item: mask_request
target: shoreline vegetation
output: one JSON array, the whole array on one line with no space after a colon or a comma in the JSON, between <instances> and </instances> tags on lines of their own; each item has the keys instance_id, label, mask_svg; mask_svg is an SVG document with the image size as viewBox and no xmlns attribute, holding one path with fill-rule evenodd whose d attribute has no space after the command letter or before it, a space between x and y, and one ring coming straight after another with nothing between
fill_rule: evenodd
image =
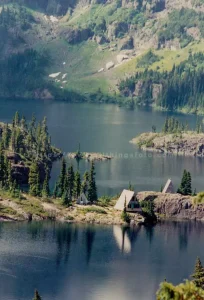
<instances>
[{"instance_id":1,"label":"shoreline vegetation","mask_svg":"<svg viewBox=\"0 0 204 300\"><path fill-rule=\"evenodd\" d=\"M63 156L62 152L51 144L51 140L46 123L46 118L41 122L37 123L34 116L29 124L17 111L11 124L0 123L0 134L1 138L0 145L0 221L10 221L53 220L67 222L75 222L101 224L133 225L148 224L154 225L159 219L169 219L204 220L204 196L202 192L197 195L195 191L192 194L191 177L190 173L184 170L182 181L177 193L145 192L139 192L135 194L139 204L140 212L126 212L126 201L123 210L117 211L115 205L120 195L113 197L106 196L98 197L95 176L95 170L94 159L104 159L98 154L90 158L90 169L85 172L82 178L78 170L74 170L73 166L67 162ZM177 120L171 118L166 120L164 127L165 134L184 134L183 132L187 130L187 125L180 124ZM51 168L53 160L61 158L61 170L52 192L49 185ZM73 158L80 160L86 158L85 154L81 152L79 143L79 147ZM203 134L202 124L197 124L197 135ZM130 182L129 187L129 192L134 190ZM152 131L157 131L153 125Z\"/></svg>"},{"instance_id":2,"label":"shoreline vegetation","mask_svg":"<svg viewBox=\"0 0 204 300\"><path fill-rule=\"evenodd\" d=\"M202 123L197 123L195 130L189 130L188 124L182 124L177 120L173 118L167 118L161 132L156 132L156 127L152 125L152 131L150 132L143 133L138 136L130 141L130 143L136 144L139 148L145 151L156 152L168 154L182 155L187 156L191 156L204 157L204 132Z\"/></svg>"},{"instance_id":3,"label":"shoreline vegetation","mask_svg":"<svg viewBox=\"0 0 204 300\"><path fill-rule=\"evenodd\" d=\"M139 192L136 195L141 207L144 207L143 214L131 213L125 213L127 216L124 217L124 211L122 212L114 209L118 196L112 197L102 196L96 203L85 205L78 205L74 200L69 206L65 206L60 198L55 199L52 197L45 199L32 196L27 193L21 193L21 198L13 197L7 192L0 190L0 221L37 221L50 220L71 223L84 223L110 225L139 225L148 224L145 213L148 203L152 204L153 211L157 218L157 221L164 220L174 221L191 220L204 221L204 196L202 192L195 196L176 193L175 194L149 191Z\"/></svg>"}]
</instances>

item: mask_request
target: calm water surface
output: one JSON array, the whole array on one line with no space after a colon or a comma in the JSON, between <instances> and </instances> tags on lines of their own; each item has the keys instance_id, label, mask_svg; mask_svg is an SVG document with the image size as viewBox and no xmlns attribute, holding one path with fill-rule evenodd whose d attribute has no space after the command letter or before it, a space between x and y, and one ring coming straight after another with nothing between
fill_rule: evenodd
<instances>
[{"instance_id":1,"label":"calm water surface","mask_svg":"<svg viewBox=\"0 0 204 300\"><path fill-rule=\"evenodd\" d=\"M152 300L160 282L166 278L176 284L180 282L191 274L196 257L200 256L204 260L203 250L204 246L203 232L204 224L198 223L184 222L180 223L167 223L151 228L124 229L117 226L109 227L43 223L0 224L0 300L32 300L34 288L38 288L44 300ZM167 114L143 109L129 110L110 105L75 104L47 101L4 101L0 100L0 121L10 122L16 110L25 115L29 120L34 112L38 120L46 116L53 143L65 152L75 151L80 141L82 151L91 151L102 152L115 155L114 160L96 163L97 181L98 189L100 194L114 194L120 192L131 181L137 191L142 190L158 190L170 176L176 186L179 182L184 167L192 172L193 180L193 186L199 190L203 190L203 163L200 159L171 156L163 157L157 154L148 155L138 150L136 146L129 143L132 138L142 132L151 130L152 125L156 125L157 129L160 130ZM193 116L176 115L179 119L195 127L197 117ZM53 184L59 172L60 162L56 162L53 168L52 179ZM81 173L90 165L86 162L81 162L79 166Z\"/></svg>"},{"instance_id":2,"label":"calm water surface","mask_svg":"<svg viewBox=\"0 0 204 300\"><path fill-rule=\"evenodd\" d=\"M74 225L50 223L42 223L0 224L0 300L32 300L35 287L39 290L44 300L74 300L78 299L89 300L155 300L155 294L160 282L166 279L176 284L189 277L193 270L195 260L198 255L204 260L203 250L204 246L204 224L198 223L184 222L180 223L165 223L152 228L141 227L133 229L126 229L119 226L108 226Z\"/></svg>"},{"instance_id":3,"label":"calm water surface","mask_svg":"<svg viewBox=\"0 0 204 300\"><path fill-rule=\"evenodd\" d=\"M96 163L97 179L98 190L100 194L115 194L121 192L122 189L128 186L130 180L134 186L136 191L143 190L159 190L168 178L171 178L176 186L178 185L184 168L188 169L192 173L193 179L193 187L199 191L204 189L204 166L202 159L190 157L189 158L172 156L164 157L155 153L154 154L141 152L135 145L128 143L131 139L140 133L151 130L152 125L156 125L157 129L161 129L167 114L163 112L154 112L149 109L140 109L130 110L112 105L74 104L54 101L16 100L0 100L0 121L10 122L16 110L25 115L29 120L34 112L38 120L47 115L49 130L54 144L59 147L66 153L72 151L76 151L80 142L82 151L95 152L102 152L115 155L114 159L110 161ZM174 115L184 122L188 122L191 127L195 128L196 124L196 116L190 115ZM58 161L53 168L52 179L52 185L59 173L60 165ZM90 166L87 162L81 161L79 168L82 174Z\"/></svg>"}]
</instances>

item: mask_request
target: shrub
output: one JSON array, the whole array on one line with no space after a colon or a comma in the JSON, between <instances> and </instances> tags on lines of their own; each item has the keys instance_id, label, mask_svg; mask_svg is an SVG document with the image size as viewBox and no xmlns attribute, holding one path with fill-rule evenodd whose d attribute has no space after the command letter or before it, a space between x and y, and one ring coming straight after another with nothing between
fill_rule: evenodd
<instances>
[{"instance_id":1,"label":"shrub","mask_svg":"<svg viewBox=\"0 0 204 300\"><path fill-rule=\"evenodd\" d=\"M175 286L172 284L167 282L163 282L160 286L160 288L158 292L157 293L157 300L169 300L167 299L176 300L184 299L199 300L204 299L204 290L200 289L202 288L197 288L193 282L185 281L187 282L177 285L179 286Z\"/></svg>"},{"instance_id":2,"label":"shrub","mask_svg":"<svg viewBox=\"0 0 204 300\"><path fill-rule=\"evenodd\" d=\"M103 196L100 198L99 199L97 204L100 206L106 206L110 205L111 199L111 197L107 196Z\"/></svg>"},{"instance_id":3,"label":"shrub","mask_svg":"<svg viewBox=\"0 0 204 300\"><path fill-rule=\"evenodd\" d=\"M123 210L122 214L121 212L121 218L124 222L129 223L130 223L130 217L128 213L127 214L126 210Z\"/></svg>"},{"instance_id":4,"label":"shrub","mask_svg":"<svg viewBox=\"0 0 204 300\"><path fill-rule=\"evenodd\" d=\"M69 215L65 217L65 220L68 221L73 221L74 219L74 217Z\"/></svg>"},{"instance_id":5,"label":"shrub","mask_svg":"<svg viewBox=\"0 0 204 300\"><path fill-rule=\"evenodd\" d=\"M142 67L144 68L149 66L158 61L160 61L160 57L158 55L154 54L152 50L150 50L138 61L137 66L138 67Z\"/></svg>"},{"instance_id":6,"label":"shrub","mask_svg":"<svg viewBox=\"0 0 204 300\"><path fill-rule=\"evenodd\" d=\"M195 26L199 28L201 32L202 36L203 34L203 16L201 13L197 13L195 10L191 9L184 9L184 8L180 10L175 10L171 12L169 16L169 20L164 30L160 31L158 35L159 41L160 43L164 43L165 41L170 40L175 38L179 38L181 43L181 47L184 47L190 43L193 39L191 36L186 33L186 28L195 27Z\"/></svg>"},{"instance_id":7,"label":"shrub","mask_svg":"<svg viewBox=\"0 0 204 300\"><path fill-rule=\"evenodd\" d=\"M154 201L152 200L145 200L140 203L140 204L144 215L146 219L146 222L151 223L155 223L157 219L157 218L154 211L155 207Z\"/></svg>"},{"instance_id":8,"label":"shrub","mask_svg":"<svg viewBox=\"0 0 204 300\"><path fill-rule=\"evenodd\" d=\"M197 194L197 196L193 198L193 203L196 204L200 204L204 203L204 192L201 192Z\"/></svg>"},{"instance_id":9,"label":"shrub","mask_svg":"<svg viewBox=\"0 0 204 300\"><path fill-rule=\"evenodd\" d=\"M84 212L91 213L106 214L108 213L103 209L96 207L88 207L82 210L86 211Z\"/></svg>"}]
</instances>

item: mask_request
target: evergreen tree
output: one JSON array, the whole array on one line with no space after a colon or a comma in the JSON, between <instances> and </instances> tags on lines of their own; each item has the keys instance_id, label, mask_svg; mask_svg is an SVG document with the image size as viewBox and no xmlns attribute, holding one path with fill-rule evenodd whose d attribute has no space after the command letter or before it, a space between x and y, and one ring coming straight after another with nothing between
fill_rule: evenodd
<instances>
[{"instance_id":1,"label":"evergreen tree","mask_svg":"<svg viewBox=\"0 0 204 300\"><path fill-rule=\"evenodd\" d=\"M90 174L86 171L83 176L83 181L81 187L81 192L85 194L86 196L88 189L89 175Z\"/></svg>"},{"instance_id":2,"label":"evergreen tree","mask_svg":"<svg viewBox=\"0 0 204 300\"><path fill-rule=\"evenodd\" d=\"M179 187L177 192L183 195L191 195L192 193L191 178L191 174L185 170L184 170L180 186Z\"/></svg>"},{"instance_id":3,"label":"evergreen tree","mask_svg":"<svg viewBox=\"0 0 204 300\"><path fill-rule=\"evenodd\" d=\"M66 161L63 157L62 161L60 174L58 182L58 197L62 197L62 196L64 193L65 186L66 170L67 166L66 168Z\"/></svg>"},{"instance_id":4,"label":"evergreen tree","mask_svg":"<svg viewBox=\"0 0 204 300\"><path fill-rule=\"evenodd\" d=\"M132 185L130 181L129 184L128 188L130 191L134 191L134 187Z\"/></svg>"},{"instance_id":5,"label":"evergreen tree","mask_svg":"<svg viewBox=\"0 0 204 300\"><path fill-rule=\"evenodd\" d=\"M19 113L18 110L15 114L13 122L15 126L19 126L20 120Z\"/></svg>"},{"instance_id":6,"label":"evergreen tree","mask_svg":"<svg viewBox=\"0 0 204 300\"><path fill-rule=\"evenodd\" d=\"M37 290L36 289L35 294L33 300L42 300L42 299L39 294Z\"/></svg>"},{"instance_id":7,"label":"evergreen tree","mask_svg":"<svg viewBox=\"0 0 204 300\"><path fill-rule=\"evenodd\" d=\"M75 177L74 170L72 165L70 165L68 169L67 178L67 187L69 196L72 201L72 199L74 188L74 183Z\"/></svg>"},{"instance_id":8,"label":"evergreen tree","mask_svg":"<svg viewBox=\"0 0 204 300\"><path fill-rule=\"evenodd\" d=\"M90 171L89 175L88 190L88 199L92 204L95 201L97 201L97 189L95 179L95 167L94 162L92 162Z\"/></svg>"},{"instance_id":9,"label":"evergreen tree","mask_svg":"<svg viewBox=\"0 0 204 300\"><path fill-rule=\"evenodd\" d=\"M42 197L47 198L50 196L49 180L49 171L47 168L46 173L46 175L44 180L42 192Z\"/></svg>"},{"instance_id":10,"label":"evergreen tree","mask_svg":"<svg viewBox=\"0 0 204 300\"><path fill-rule=\"evenodd\" d=\"M65 190L62 196L62 201L63 205L68 206L69 205L71 201L71 197L69 191L67 190Z\"/></svg>"},{"instance_id":11,"label":"evergreen tree","mask_svg":"<svg viewBox=\"0 0 204 300\"><path fill-rule=\"evenodd\" d=\"M204 269L201 262L199 258L197 258L194 271L193 276L192 274L193 281L196 286L201 288L204 289Z\"/></svg>"},{"instance_id":12,"label":"evergreen tree","mask_svg":"<svg viewBox=\"0 0 204 300\"><path fill-rule=\"evenodd\" d=\"M5 187L8 191L12 186L13 182L12 175L11 163L8 159L6 155L4 158L5 174L4 173L5 181Z\"/></svg>"},{"instance_id":13,"label":"evergreen tree","mask_svg":"<svg viewBox=\"0 0 204 300\"><path fill-rule=\"evenodd\" d=\"M31 140L33 140L34 136L35 138L36 128L36 119L35 115L32 115L32 117L29 128L29 133L31 137Z\"/></svg>"},{"instance_id":14,"label":"evergreen tree","mask_svg":"<svg viewBox=\"0 0 204 300\"><path fill-rule=\"evenodd\" d=\"M152 132L155 133L156 133L156 126L154 125L152 125Z\"/></svg>"},{"instance_id":15,"label":"evergreen tree","mask_svg":"<svg viewBox=\"0 0 204 300\"><path fill-rule=\"evenodd\" d=\"M9 129L8 124L6 124L3 129L2 136L2 142L4 149L8 149L10 140L10 133Z\"/></svg>"},{"instance_id":16,"label":"evergreen tree","mask_svg":"<svg viewBox=\"0 0 204 300\"><path fill-rule=\"evenodd\" d=\"M12 197L17 198L19 199L20 197L20 188L16 181L17 180L14 180L10 188L10 192Z\"/></svg>"},{"instance_id":17,"label":"evergreen tree","mask_svg":"<svg viewBox=\"0 0 204 300\"><path fill-rule=\"evenodd\" d=\"M22 130L26 130L27 128L26 119L23 115L20 121L20 125Z\"/></svg>"},{"instance_id":18,"label":"evergreen tree","mask_svg":"<svg viewBox=\"0 0 204 300\"><path fill-rule=\"evenodd\" d=\"M5 160L3 148L2 143L0 143L0 182L1 188L3 188L5 183Z\"/></svg>"},{"instance_id":19,"label":"evergreen tree","mask_svg":"<svg viewBox=\"0 0 204 300\"><path fill-rule=\"evenodd\" d=\"M188 195L192 195L192 183L190 171L189 173L188 171L186 176L187 180L185 190L185 194Z\"/></svg>"},{"instance_id":20,"label":"evergreen tree","mask_svg":"<svg viewBox=\"0 0 204 300\"><path fill-rule=\"evenodd\" d=\"M163 130L164 133L168 133L169 129L169 128L168 125L169 127L168 123L169 119L167 118L166 118L162 132Z\"/></svg>"},{"instance_id":21,"label":"evergreen tree","mask_svg":"<svg viewBox=\"0 0 204 300\"><path fill-rule=\"evenodd\" d=\"M31 195L36 196L40 196L40 189L39 172L39 168L37 162L33 162L30 167L29 174L29 190Z\"/></svg>"},{"instance_id":22,"label":"evergreen tree","mask_svg":"<svg viewBox=\"0 0 204 300\"><path fill-rule=\"evenodd\" d=\"M53 198L57 198L58 194L58 183L55 183L54 189L53 192Z\"/></svg>"},{"instance_id":23,"label":"evergreen tree","mask_svg":"<svg viewBox=\"0 0 204 300\"><path fill-rule=\"evenodd\" d=\"M124 207L122 213L121 214L121 218L124 222L129 223L130 223L130 218L126 210L126 196L125 198Z\"/></svg>"},{"instance_id":24,"label":"evergreen tree","mask_svg":"<svg viewBox=\"0 0 204 300\"><path fill-rule=\"evenodd\" d=\"M11 187L13 182L12 173L11 163L12 162L8 161L7 174L8 174L7 179L7 185L9 189Z\"/></svg>"},{"instance_id":25,"label":"evergreen tree","mask_svg":"<svg viewBox=\"0 0 204 300\"><path fill-rule=\"evenodd\" d=\"M10 143L10 147L11 151L15 152L16 150L16 128L15 127L12 129Z\"/></svg>"},{"instance_id":26,"label":"evergreen tree","mask_svg":"<svg viewBox=\"0 0 204 300\"><path fill-rule=\"evenodd\" d=\"M22 134L20 128L17 128L15 131L15 150L18 154L19 153L22 145L22 137L23 139Z\"/></svg>"},{"instance_id":27,"label":"evergreen tree","mask_svg":"<svg viewBox=\"0 0 204 300\"><path fill-rule=\"evenodd\" d=\"M81 188L81 180L79 171L78 170L75 174L74 187L73 194L76 199L80 196Z\"/></svg>"},{"instance_id":28,"label":"evergreen tree","mask_svg":"<svg viewBox=\"0 0 204 300\"><path fill-rule=\"evenodd\" d=\"M43 157L47 157L48 153L49 155L50 147L50 139L48 133L47 120L45 116L44 118L41 125L41 133L40 137L41 145L41 150Z\"/></svg>"}]
</instances>

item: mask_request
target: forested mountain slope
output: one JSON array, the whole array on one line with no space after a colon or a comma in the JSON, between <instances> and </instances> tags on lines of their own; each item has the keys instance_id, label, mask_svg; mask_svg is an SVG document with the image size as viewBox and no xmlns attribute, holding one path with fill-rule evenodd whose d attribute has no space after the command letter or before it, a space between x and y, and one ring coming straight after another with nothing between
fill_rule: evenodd
<instances>
[{"instance_id":1,"label":"forested mountain slope","mask_svg":"<svg viewBox=\"0 0 204 300\"><path fill-rule=\"evenodd\" d=\"M72 101L91 94L100 95L91 99L105 100L105 96L121 96L130 97L135 102L153 103L166 109L177 109L185 105L185 107L192 106L194 92L197 100L193 104L196 109L202 107L202 101L203 85L198 83L203 79L203 68L196 68L195 64L202 64L202 55L193 56L194 53L204 53L204 0L109 0L31 0L0 0L1 11L0 18L0 52L1 56L0 65L0 96L34 97L39 98L61 97ZM193 62L186 72L190 74L196 74L198 87L192 91L190 96L185 94L185 102L172 101L169 87L171 74L177 70L176 66L189 59L189 55L194 58ZM151 69L158 78L152 82L159 86L154 86L152 95L152 86L142 74L147 74L148 79ZM148 85L146 94L138 92L138 78L140 78L140 85ZM182 77L185 81L185 69L182 64ZM166 79L165 84L161 80L164 74ZM131 89L127 83L131 77ZM165 93L168 94L165 101ZM182 93L181 88L178 93Z\"/></svg>"}]
</instances>

